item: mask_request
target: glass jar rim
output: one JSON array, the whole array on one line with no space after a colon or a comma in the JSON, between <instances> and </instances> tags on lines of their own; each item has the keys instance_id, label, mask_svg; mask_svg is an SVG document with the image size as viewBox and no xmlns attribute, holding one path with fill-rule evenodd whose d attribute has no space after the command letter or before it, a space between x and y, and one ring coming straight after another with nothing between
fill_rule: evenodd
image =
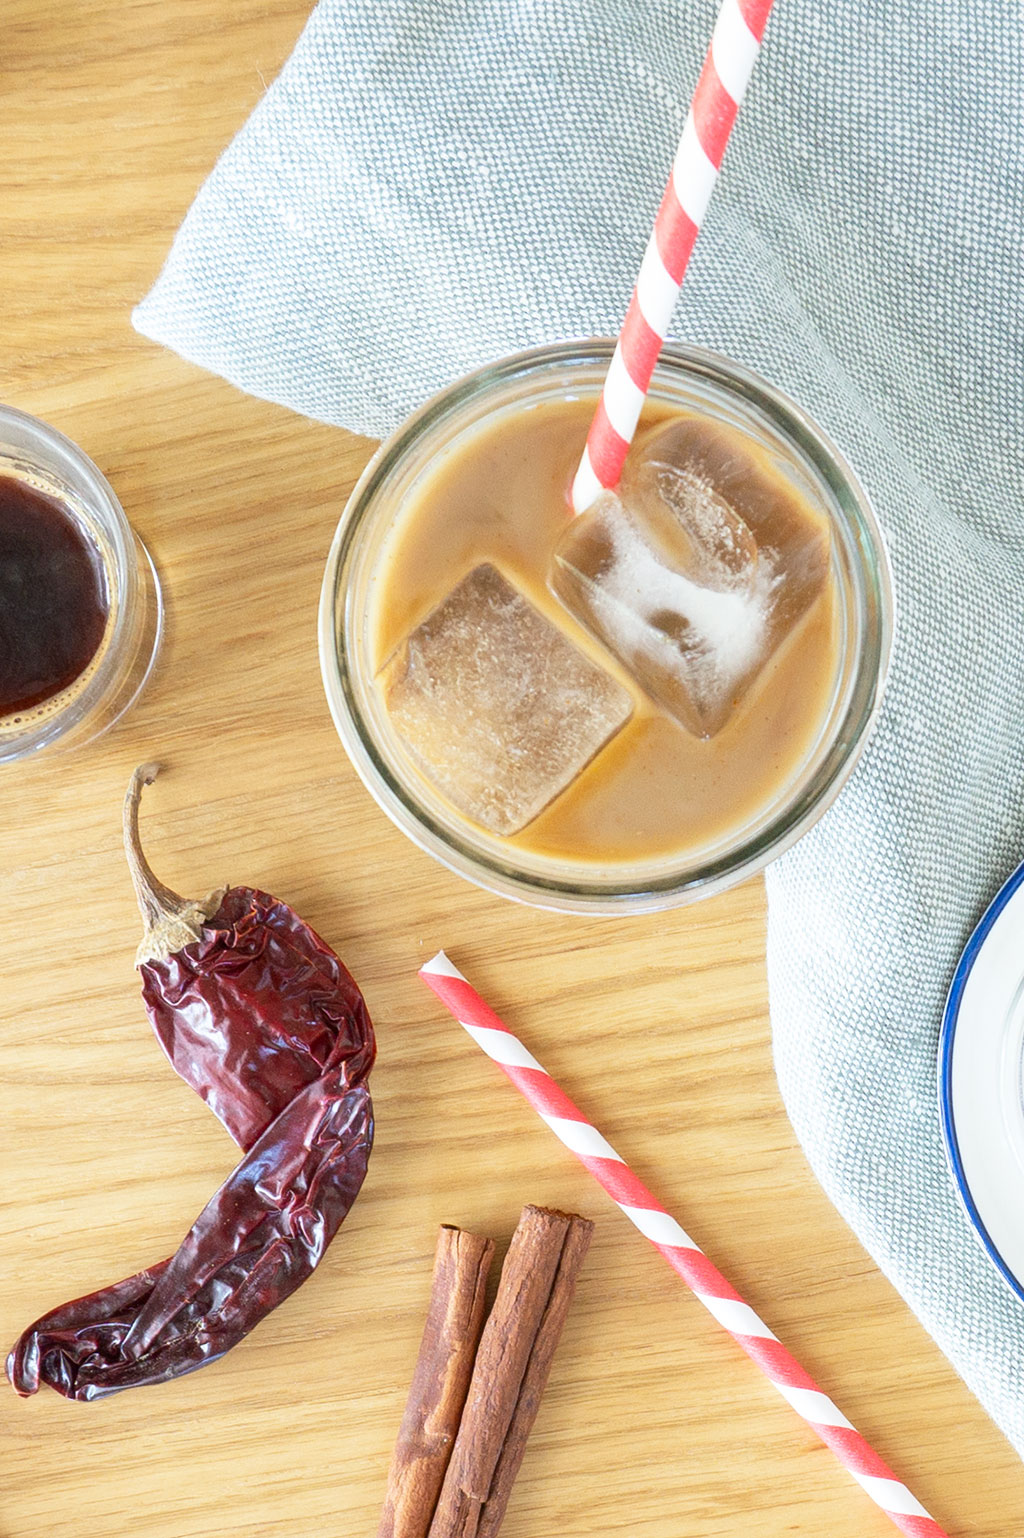
<instances>
[{"instance_id":1,"label":"glass jar rim","mask_svg":"<svg viewBox=\"0 0 1024 1538\"><path fill-rule=\"evenodd\" d=\"M795 402L751 370L709 350L688 344L668 343L663 348L654 374L701 379L768 417L772 427L822 479L842 517L857 524L872 601L867 629L870 655L859 658L849 703L824 759L799 795L782 803L765 824L721 853L647 882L586 878L578 865L570 878L521 870L460 839L434 821L391 765L368 729L351 683L345 575L358 535L371 516L378 494L418 440L463 408L516 381L565 367L606 367L615 345L613 338L594 338L551 344L510 355L466 375L422 404L382 443L365 468L342 513L329 554L321 593L319 631L321 672L332 716L348 755L371 795L408 837L450 869L493 892L542 908L576 912L649 911L674 906L722 890L752 875L795 843L826 811L850 776L876 722L883 695L893 643L894 603L888 554L874 512L854 473L836 446Z\"/></svg>"}]
</instances>

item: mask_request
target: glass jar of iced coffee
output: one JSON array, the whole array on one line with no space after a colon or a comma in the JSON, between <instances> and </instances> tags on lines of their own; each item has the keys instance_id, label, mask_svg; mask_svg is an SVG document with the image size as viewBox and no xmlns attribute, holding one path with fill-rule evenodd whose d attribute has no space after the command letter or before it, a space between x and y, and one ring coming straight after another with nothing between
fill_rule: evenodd
<instances>
[{"instance_id":1,"label":"glass jar of iced coffee","mask_svg":"<svg viewBox=\"0 0 1024 1538\"><path fill-rule=\"evenodd\" d=\"M326 570L320 613L321 664L332 714L354 765L379 804L415 842L461 874L502 895L569 911L642 911L682 903L734 884L775 858L821 816L852 770L879 708L891 642L892 596L885 546L866 498L836 450L798 408L753 374L703 350L670 345L662 351L619 492L628 520L609 526L607 508L570 527L569 492L614 344L598 341L548 347L509 358L469 377L429 402L382 445L357 485L339 524Z\"/></svg>"}]
</instances>

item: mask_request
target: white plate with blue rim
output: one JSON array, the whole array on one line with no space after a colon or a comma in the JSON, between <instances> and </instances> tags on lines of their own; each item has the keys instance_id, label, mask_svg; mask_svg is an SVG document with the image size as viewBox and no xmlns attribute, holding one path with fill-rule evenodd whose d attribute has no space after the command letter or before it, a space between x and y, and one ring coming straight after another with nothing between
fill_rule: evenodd
<instances>
[{"instance_id":1,"label":"white plate with blue rim","mask_svg":"<svg viewBox=\"0 0 1024 1538\"><path fill-rule=\"evenodd\" d=\"M947 998L940 1039L939 1084L943 1135L961 1199L985 1249L1016 1295L1024 1302L1024 864L1017 869L993 899L963 952Z\"/></svg>"}]
</instances>

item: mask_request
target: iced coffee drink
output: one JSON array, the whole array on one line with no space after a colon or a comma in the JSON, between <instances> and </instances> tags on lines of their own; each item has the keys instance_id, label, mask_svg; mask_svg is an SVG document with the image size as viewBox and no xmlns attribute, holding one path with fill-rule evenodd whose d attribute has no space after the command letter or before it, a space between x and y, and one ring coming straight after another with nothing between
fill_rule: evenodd
<instances>
[{"instance_id":1,"label":"iced coffee drink","mask_svg":"<svg viewBox=\"0 0 1024 1538\"><path fill-rule=\"evenodd\" d=\"M651 391L619 487L577 519L569 511L569 490L598 397L601 369L543 368L457 410L458 423L412 424L415 452L388 463L392 443L367 475L360 518L342 527L325 586L322 637L348 675L348 712L334 711L352 752L352 714L358 714L355 763L392 816L441 857L501 890L562 906L600 907L607 896L653 907L754 869L834 792L877 704L888 629L886 572L869 511L851 534L833 484L767 414L731 398L727 365L694 379L665 359L666 386Z\"/></svg>"}]
</instances>

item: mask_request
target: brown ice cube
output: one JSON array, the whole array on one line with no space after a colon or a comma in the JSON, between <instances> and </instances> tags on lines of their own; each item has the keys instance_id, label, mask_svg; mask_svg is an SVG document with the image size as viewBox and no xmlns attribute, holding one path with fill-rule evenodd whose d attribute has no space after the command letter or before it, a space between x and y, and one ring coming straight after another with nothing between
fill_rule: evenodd
<instances>
[{"instance_id":1,"label":"brown ice cube","mask_svg":"<svg viewBox=\"0 0 1024 1538\"><path fill-rule=\"evenodd\" d=\"M629 693L591 661L490 564L476 567L411 633L383 669L379 679L391 721L423 771L456 807L496 834L509 835L524 827L567 787L632 714Z\"/></svg>"},{"instance_id":2,"label":"brown ice cube","mask_svg":"<svg viewBox=\"0 0 1024 1538\"><path fill-rule=\"evenodd\" d=\"M648 694L695 735L707 738L721 731L772 654L825 587L830 553L827 524L795 492L767 472L734 434L687 417L660 430L630 456L618 493L604 493L586 513L572 519L555 553L549 584L569 610L613 653Z\"/></svg>"},{"instance_id":3,"label":"brown ice cube","mask_svg":"<svg viewBox=\"0 0 1024 1538\"><path fill-rule=\"evenodd\" d=\"M621 494L635 518L642 523L648 540L664 564L704 587L720 591L750 590L757 580L758 544L748 525L723 498L710 481L685 462L680 464L648 454L633 466Z\"/></svg>"},{"instance_id":4,"label":"brown ice cube","mask_svg":"<svg viewBox=\"0 0 1024 1538\"><path fill-rule=\"evenodd\" d=\"M787 484L784 474L766 468L759 452L747 446L737 431L685 415L660 428L630 456L620 487L628 500L645 476L649 462L667 463L684 470L713 488L716 497L744 524L760 553L773 564L777 578L773 590L772 615L773 649L824 589L828 576L831 551L828 525L824 513L809 504L805 495Z\"/></svg>"}]
</instances>

